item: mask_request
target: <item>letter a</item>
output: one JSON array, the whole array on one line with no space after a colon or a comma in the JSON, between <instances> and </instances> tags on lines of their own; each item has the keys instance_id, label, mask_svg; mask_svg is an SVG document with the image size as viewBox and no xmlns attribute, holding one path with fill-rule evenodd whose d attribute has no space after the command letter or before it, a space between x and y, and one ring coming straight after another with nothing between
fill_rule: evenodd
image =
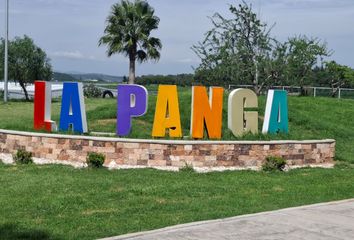
<instances>
[{"instance_id":1,"label":"letter a","mask_svg":"<svg viewBox=\"0 0 354 240\"><path fill-rule=\"evenodd\" d=\"M88 133L84 100L83 87L83 83L64 83L63 88L62 104L61 108L60 125L60 131L67 131L71 128L74 132L83 133Z\"/></svg>"},{"instance_id":2,"label":"letter a","mask_svg":"<svg viewBox=\"0 0 354 240\"><path fill-rule=\"evenodd\" d=\"M165 137L166 133L166 129L169 129L169 133L170 137L178 138L182 137L182 133L180 117L179 104L178 99L177 86L173 85L160 85L159 87L157 100L156 107L155 116L152 134L153 137Z\"/></svg>"},{"instance_id":3,"label":"letter a","mask_svg":"<svg viewBox=\"0 0 354 240\"><path fill-rule=\"evenodd\" d=\"M262 131L264 134L271 133L269 134L280 133L289 133L288 122L288 109L287 92L280 90L269 90L267 99L265 117Z\"/></svg>"}]
</instances>

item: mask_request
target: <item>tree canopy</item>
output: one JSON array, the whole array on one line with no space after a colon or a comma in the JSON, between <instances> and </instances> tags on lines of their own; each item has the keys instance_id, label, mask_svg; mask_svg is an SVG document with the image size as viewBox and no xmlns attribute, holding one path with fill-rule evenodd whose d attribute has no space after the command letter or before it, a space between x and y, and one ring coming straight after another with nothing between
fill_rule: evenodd
<instances>
[{"instance_id":1,"label":"tree canopy","mask_svg":"<svg viewBox=\"0 0 354 240\"><path fill-rule=\"evenodd\" d=\"M49 59L44 51L40 47L36 46L33 40L29 37L25 35L24 37L15 37L13 41L9 41L9 59L8 57L9 65L8 71L9 73L9 79L19 83L25 94L26 100L30 100L26 89L27 85L32 83L36 80L45 80L50 81L52 78L52 67ZM5 41L1 39L0 49L1 55L3 54ZM0 72L1 76L3 75L4 67L3 60L0 63Z\"/></svg>"},{"instance_id":2,"label":"tree canopy","mask_svg":"<svg viewBox=\"0 0 354 240\"><path fill-rule=\"evenodd\" d=\"M130 65L129 66L129 83L133 84L135 80L135 65L136 61L141 63L150 59L155 61L159 60L162 46L160 39L151 36L151 32L157 29L159 24L160 20L155 14L154 9L149 5L147 1L139 0L129 1L131 0L122 0L122 1L113 5L111 9L111 12L107 19L107 24L104 33L105 35L99 40L99 45L107 45L107 54L109 57L116 53L123 54L129 58Z\"/></svg>"},{"instance_id":3,"label":"tree canopy","mask_svg":"<svg viewBox=\"0 0 354 240\"><path fill-rule=\"evenodd\" d=\"M285 42L281 42L271 35L271 31L275 25L269 27L265 21L264 23L253 10L251 5L244 2L236 6L231 5L229 9L232 17L227 18L216 12L210 19L213 27L205 35L203 40L192 47L193 51L198 55L201 60L201 64L195 69L195 77L197 82L209 85L252 85L256 93L260 94L263 89L276 85L293 85L300 86L304 95L304 87L314 83L314 69L323 65L326 58L330 57L333 52L328 49L326 43L317 38L313 38L303 35L291 37Z\"/></svg>"}]
</instances>

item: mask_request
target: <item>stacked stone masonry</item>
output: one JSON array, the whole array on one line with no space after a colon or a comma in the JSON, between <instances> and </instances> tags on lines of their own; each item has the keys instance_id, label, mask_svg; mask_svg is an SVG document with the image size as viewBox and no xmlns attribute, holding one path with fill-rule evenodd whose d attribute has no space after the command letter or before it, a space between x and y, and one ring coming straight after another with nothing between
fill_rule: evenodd
<instances>
[{"instance_id":1,"label":"stacked stone masonry","mask_svg":"<svg viewBox=\"0 0 354 240\"><path fill-rule=\"evenodd\" d=\"M335 151L335 140L307 141L285 141L263 142L232 142L168 141L138 140L127 140L115 138L105 138L29 133L0 130L0 153L7 154L13 154L19 149L24 149L32 153L35 158L47 159L70 162L81 163L85 163L88 152L97 152L105 154L106 158L105 166L112 164L119 166L166 167L174 167L178 168L189 164L195 167L211 168L216 167L237 167L241 168L260 167L264 162L267 156L280 156L286 159L289 165L303 166L306 165L317 165L333 163Z\"/></svg>"}]
</instances>

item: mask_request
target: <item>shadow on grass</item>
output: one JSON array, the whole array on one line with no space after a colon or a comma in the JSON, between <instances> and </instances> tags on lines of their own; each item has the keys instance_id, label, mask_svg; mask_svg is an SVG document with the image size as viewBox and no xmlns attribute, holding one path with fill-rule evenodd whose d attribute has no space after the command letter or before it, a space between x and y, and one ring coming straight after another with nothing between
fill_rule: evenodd
<instances>
[{"instance_id":1,"label":"shadow on grass","mask_svg":"<svg viewBox=\"0 0 354 240\"><path fill-rule=\"evenodd\" d=\"M53 240L57 240L62 239L57 236L53 236L48 233L48 232L36 229L20 229L22 228L15 224L2 224L4 225L0 225L0 239L22 240L49 240L49 239Z\"/></svg>"}]
</instances>

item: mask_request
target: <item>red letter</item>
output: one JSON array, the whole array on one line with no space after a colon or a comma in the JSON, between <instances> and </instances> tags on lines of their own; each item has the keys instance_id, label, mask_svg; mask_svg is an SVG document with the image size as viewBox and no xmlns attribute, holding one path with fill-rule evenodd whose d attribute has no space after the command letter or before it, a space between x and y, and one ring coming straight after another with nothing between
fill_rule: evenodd
<instances>
[{"instance_id":1,"label":"red letter","mask_svg":"<svg viewBox=\"0 0 354 240\"><path fill-rule=\"evenodd\" d=\"M37 130L45 130L48 132L55 131L56 129L56 124L55 122L51 120L51 84L47 82L41 81L35 81L35 85L34 108L34 129Z\"/></svg>"}]
</instances>

